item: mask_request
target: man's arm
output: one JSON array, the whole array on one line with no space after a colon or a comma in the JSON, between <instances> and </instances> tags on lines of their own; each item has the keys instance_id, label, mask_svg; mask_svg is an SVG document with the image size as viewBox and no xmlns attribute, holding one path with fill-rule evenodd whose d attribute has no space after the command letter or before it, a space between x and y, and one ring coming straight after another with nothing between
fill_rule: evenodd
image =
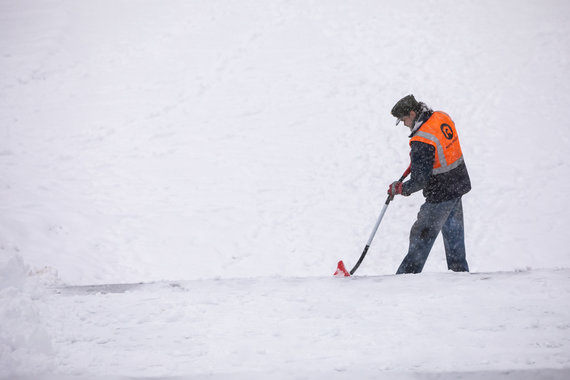
<instances>
[{"instance_id":1,"label":"man's arm","mask_svg":"<svg viewBox=\"0 0 570 380\"><path fill-rule=\"evenodd\" d=\"M435 148L431 145L422 142L414 141L411 144L411 179L403 183L402 188L402 194L408 196L417 191L424 189L427 184L432 173L435 156Z\"/></svg>"}]
</instances>

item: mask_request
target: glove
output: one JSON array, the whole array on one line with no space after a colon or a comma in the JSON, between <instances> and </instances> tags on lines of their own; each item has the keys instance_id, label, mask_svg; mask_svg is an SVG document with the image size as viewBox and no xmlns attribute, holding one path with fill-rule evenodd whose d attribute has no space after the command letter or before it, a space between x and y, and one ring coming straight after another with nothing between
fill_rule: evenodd
<instances>
[{"instance_id":1,"label":"glove","mask_svg":"<svg viewBox=\"0 0 570 380\"><path fill-rule=\"evenodd\" d=\"M398 194L402 195L402 187L403 183L399 181L394 181L389 187L387 194L393 197Z\"/></svg>"}]
</instances>

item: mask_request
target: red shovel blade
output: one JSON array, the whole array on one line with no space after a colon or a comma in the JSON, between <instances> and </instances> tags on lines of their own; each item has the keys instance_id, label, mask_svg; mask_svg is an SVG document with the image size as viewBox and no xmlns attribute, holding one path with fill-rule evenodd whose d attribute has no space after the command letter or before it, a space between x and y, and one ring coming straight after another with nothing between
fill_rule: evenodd
<instances>
[{"instance_id":1,"label":"red shovel blade","mask_svg":"<svg viewBox=\"0 0 570 380\"><path fill-rule=\"evenodd\" d=\"M334 274L335 277L350 277L350 273L346 270L345 266L342 260L340 261L339 261L337 265L337 269Z\"/></svg>"}]
</instances>

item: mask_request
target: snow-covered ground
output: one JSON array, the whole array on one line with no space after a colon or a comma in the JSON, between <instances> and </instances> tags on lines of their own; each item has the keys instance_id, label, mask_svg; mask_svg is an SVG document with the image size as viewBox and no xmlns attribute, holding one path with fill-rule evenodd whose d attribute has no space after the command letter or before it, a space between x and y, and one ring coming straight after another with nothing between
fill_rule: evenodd
<instances>
[{"instance_id":1,"label":"snow-covered ground","mask_svg":"<svg viewBox=\"0 0 570 380\"><path fill-rule=\"evenodd\" d=\"M121 375L136 378L257 379L496 379L567 379L569 375L570 323L570 269L465 274L445 273L398 276L364 276L345 279L326 277L252 278L55 287L28 299L14 289L2 291L10 306L3 306L2 321L17 329L2 337L4 342L19 345L15 351L3 346L2 374L13 373L51 379L48 373L73 377L87 375L105 379Z\"/></svg>"},{"instance_id":2,"label":"snow-covered ground","mask_svg":"<svg viewBox=\"0 0 570 380\"><path fill-rule=\"evenodd\" d=\"M570 252L566 240L569 208L570 95L570 2L557 0L405 1L203 0L0 0L0 377L129 376L220 378L455 378L567 378L570 365ZM384 200L387 184L397 178L408 164L407 130L396 126L389 112L394 102L408 93L451 114L456 123L474 188L464 199L468 260L474 274L447 274L441 240L435 244L423 275L391 277L406 252L408 233L422 200L421 194L397 199L390 206L357 279L330 278L339 258L352 267L361 251ZM109 289L77 286L141 283L145 285Z\"/></svg>"},{"instance_id":3,"label":"snow-covered ground","mask_svg":"<svg viewBox=\"0 0 570 380\"><path fill-rule=\"evenodd\" d=\"M54 345L61 347L58 357L59 368L68 373L130 374L136 376L169 376L190 374L232 374L244 379L284 377L299 378L389 378L395 373L442 373L462 371L497 371L563 367L569 364L570 311L567 303L570 292L570 270L488 274L362 277L346 281L333 278L273 278L204 280L149 284L130 287L78 287L65 289L45 300L50 317L47 329L55 336Z\"/></svg>"}]
</instances>

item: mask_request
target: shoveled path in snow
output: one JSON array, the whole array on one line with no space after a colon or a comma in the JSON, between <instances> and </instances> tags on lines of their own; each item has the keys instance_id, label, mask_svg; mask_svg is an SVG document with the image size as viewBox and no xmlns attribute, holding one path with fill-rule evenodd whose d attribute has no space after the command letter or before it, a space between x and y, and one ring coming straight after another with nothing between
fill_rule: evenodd
<instances>
[{"instance_id":1,"label":"shoveled path in snow","mask_svg":"<svg viewBox=\"0 0 570 380\"><path fill-rule=\"evenodd\" d=\"M62 375L171 377L223 379L282 378L456 378L459 372L465 379L494 378L568 378L570 371L570 269L558 270L538 270L510 273L427 273L419 275L340 278L274 278L230 279L70 287L56 289L42 304L42 315L56 351L57 373Z\"/></svg>"}]
</instances>

